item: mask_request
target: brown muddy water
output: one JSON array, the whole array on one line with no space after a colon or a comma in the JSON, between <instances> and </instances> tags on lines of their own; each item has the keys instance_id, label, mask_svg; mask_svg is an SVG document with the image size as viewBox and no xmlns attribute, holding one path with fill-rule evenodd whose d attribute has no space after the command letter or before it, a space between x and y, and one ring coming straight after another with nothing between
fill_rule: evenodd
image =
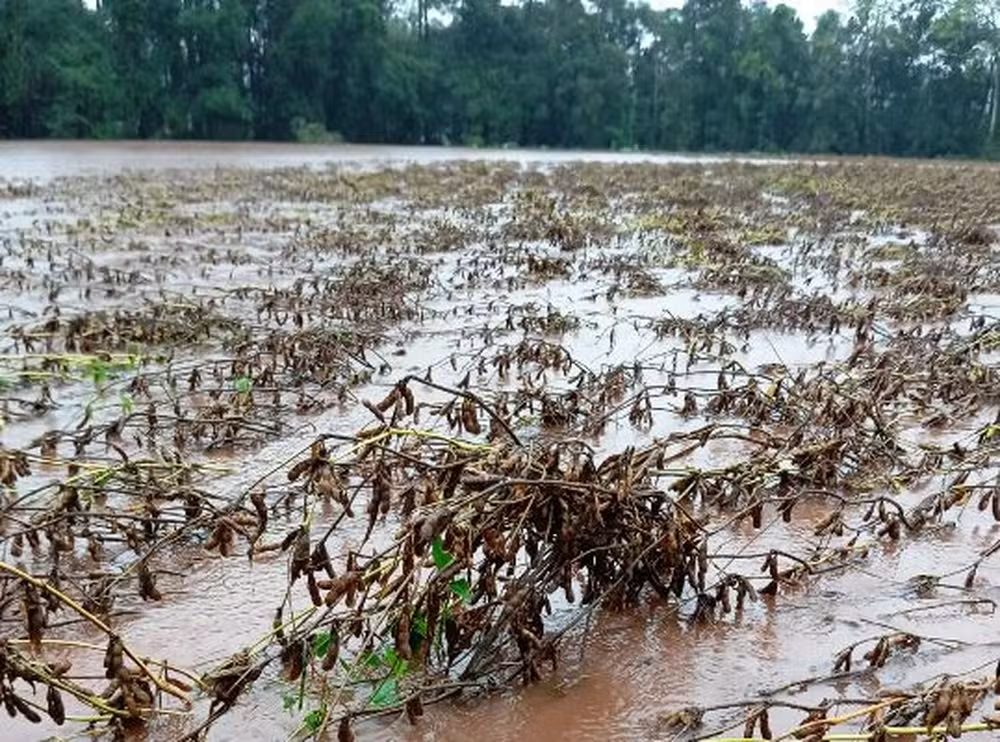
<instances>
[{"instance_id":1,"label":"brown muddy water","mask_svg":"<svg viewBox=\"0 0 1000 742\"><path fill-rule=\"evenodd\" d=\"M4 455L25 452L31 467L4 492L0 560L46 580L57 567L64 592L81 600L102 580L130 574L136 559L153 567L160 600L142 598L133 578L116 581L106 619L136 653L200 676L251 644L266 654L276 606L298 614L311 604L301 580L289 587L289 552L273 551L249 558L241 535L231 556L210 549L213 525L165 537L186 520L178 498L195 490L212 513L252 491L264 493L269 514L264 541L278 542L308 514L312 540L338 524L327 546L334 562L387 549L410 521L395 508L381 515L369 540L363 498L346 519L339 499L304 493L285 474L320 434L351 435L377 422L363 401L378 402L407 376L430 378L444 389L421 389L425 417L411 426L507 454L503 438L443 419L452 388L466 388L504 409L528 459L587 448L596 463L658 449L662 461L628 485L692 513L708 574L667 592L641 581L627 605L581 605L585 557L572 559L573 602L562 583L546 583L545 637L562 632L557 663L537 680L431 703L414 725L401 710L375 716L364 681L337 690L316 671L307 685L283 679L275 661L206 732L209 740L302 739L305 714L327 703L333 720L353 712L359 740L740 739L747 716L767 707L775 739L814 714L851 717L828 728L828 739L862 739L889 727L920 726L944 688L968 687L969 707L960 714L970 739L998 737L972 727L994 711L990 682L1000 654L996 600L1000 599L997 347L1000 343L1000 168L962 164L751 162L717 158L348 146L0 143L0 304ZM103 690L105 635L64 607L50 606L38 659L72 659L69 679ZM19 693L42 708L42 722L3 718L0 740L113 736L104 726L47 718L45 686L16 682ZM172 703L146 726L118 732L131 739L180 739L207 719L210 698L195 692L190 712ZM0 638L28 655L25 587L10 577L0 598ZM96 479L78 487L93 518L61 514L57 503L81 480L67 468L76 460ZM723 611L719 586L739 577L762 593L739 610ZM158 479L111 477L124 457L155 463ZM677 711L697 707L700 725L678 724ZM91 717L95 711L68 697L66 714ZM516 669L519 657L509 644L503 661ZM43 532L39 546L15 535ZM853 645L850 669L836 662ZM152 535L138 527L163 520Z\"/></svg>"}]
</instances>

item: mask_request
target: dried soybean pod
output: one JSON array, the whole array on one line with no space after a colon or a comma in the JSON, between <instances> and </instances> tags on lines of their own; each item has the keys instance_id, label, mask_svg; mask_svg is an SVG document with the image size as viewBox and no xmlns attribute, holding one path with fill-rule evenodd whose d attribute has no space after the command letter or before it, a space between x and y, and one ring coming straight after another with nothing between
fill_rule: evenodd
<instances>
[{"instance_id":1,"label":"dried soybean pod","mask_svg":"<svg viewBox=\"0 0 1000 742\"><path fill-rule=\"evenodd\" d=\"M307 575L307 585L311 600L314 606L318 607L318 606L322 605L323 599L318 586L315 576L313 572L309 572Z\"/></svg>"},{"instance_id":2,"label":"dried soybean pod","mask_svg":"<svg viewBox=\"0 0 1000 742\"><path fill-rule=\"evenodd\" d=\"M308 531L306 527L303 527L298 530L294 540L294 548L290 565L291 579L293 583L302 575L307 573L311 574L310 568L310 544Z\"/></svg>"},{"instance_id":3,"label":"dried soybean pod","mask_svg":"<svg viewBox=\"0 0 1000 742\"><path fill-rule=\"evenodd\" d=\"M795 503L795 500L788 500L780 506L779 510L781 511L782 519L785 523L790 523L792 519L792 514Z\"/></svg>"},{"instance_id":4,"label":"dried soybean pod","mask_svg":"<svg viewBox=\"0 0 1000 742\"><path fill-rule=\"evenodd\" d=\"M773 734L769 724L769 717L768 710L766 707L759 713L759 723L761 735L764 739L769 740L773 739Z\"/></svg>"},{"instance_id":5,"label":"dried soybean pod","mask_svg":"<svg viewBox=\"0 0 1000 742\"><path fill-rule=\"evenodd\" d=\"M47 710L50 717L57 725L62 725L65 720L65 709L61 695L56 687L49 685L47 693Z\"/></svg>"},{"instance_id":6,"label":"dried soybean pod","mask_svg":"<svg viewBox=\"0 0 1000 742\"><path fill-rule=\"evenodd\" d=\"M396 402L400 394L399 387L395 386L386 397L379 402L376 406L380 413L384 413L390 409Z\"/></svg>"},{"instance_id":7,"label":"dried soybean pod","mask_svg":"<svg viewBox=\"0 0 1000 742\"><path fill-rule=\"evenodd\" d=\"M313 466L313 459L306 459L295 464L287 473L287 477L290 482L294 482L297 480Z\"/></svg>"},{"instance_id":8,"label":"dried soybean pod","mask_svg":"<svg viewBox=\"0 0 1000 742\"><path fill-rule=\"evenodd\" d=\"M353 608L354 596L358 575L354 572L347 572L331 581L331 586L324 600L325 604L329 607L334 607L342 598L347 597L347 605Z\"/></svg>"},{"instance_id":9,"label":"dried soybean pod","mask_svg":"<svg viewBox=\"0 0 1000 742\"><path fill-rule=\"evenodd\" d=\"M105 677L109 679L116 678L123 667L123 646L120 639L115 636L110 637L104 660Z\"/></svg>"},{"instance_id":10,"label":"dried soybean pod","mask_svg":"<svg viewBox=\"0 0 1000 742\"><path fill-rule=\"evenodd\" d=\"M263 533L266 529L268 521L268 516L264 493L259 490L250 494L250 500L253 505L258 518L258 532Z\"/></svg>"},{"instance_id":11,"label":"dried soybean pod","mask_svg":"<svg viewBox=\"0 0 1000 742\"><path fill-rule=\"evenodd\" d=\"M299 679L304 669L304 645L302 641L297 641L291 643L284 648L280 656L283 672L284 679L290 682L294 682Z\"/></svg>"},{"instance_id":12,"label":"dried soybean pod","mask_svg":"<svg viewBox=\"0 0 1000 742\"><path fill-rule=\"evenodd\" d=\"M422 702L418 696L414 696L406 701L405 708L409 722L414 725L416 724L418 719L423 715L423 709Z\"/></svg>"},{"instance_id":13,"label":"dried soybean pod","mask_svg":"<svg viewBox=\"0 0 1000 742\"><path fill-rule=\"evenodd\" d=\"M330 642L326 653L323 658L322 665L322 669L327 672L333 670L336 666L340 650L339 633L335 627L331 627L330 634Z\"/></svg>"},{"instance_id":14,"label":"dried soybean pod","mask_svg":"<svg viewBox=\"0 0 1000 742\"><path fill-rule=\"evenodd\" d=\"M963 685L957 685L953 690L947 715L947 729L949 737L958 738L962 736L962 725L965 719L971 711L972 707Z\"/></svg>"},{"instance_id":15,"label":"dried soybean pod","mask_svg":"<svg viewBox=\"0 0 1000 742\"><path fill-rule=\"evenodd\" d=\"M17 711L29 721L36 724L41 722L41 716L28 703L12 692L8 692L6 697L9 697Z\"/></svg>"},{"instance_id":16,"label":"dried soybean pod","mask_svg":"<svg viewBox=\"0 0 1000 742\"><path fill-rule=\"evenodd\" d=\"M461 410L461 417L463 426L467 432L473 435L479 435L482 431L478 418L476 406L472 399L467 397L463 402Z\"/></svg>"},{"instance_id":17,"label":"dried soybean pod","mask_svg":"<svg viewBox=\"0 0 1000 742\"><path fill-rule=\"evenodd\" d=\"M835 660L834 673L838 673L842 670L846 672L850 672L853 652L852 648L848 648L840 653Z\"/></svg>"},{"instance_id":18,"label":"dried soybean pod","mask_svg":"<svg viewBox=\"0 0 1000 742\"><path fill-rule=\"evenodd\" d=\"M351 721L349 717L343 717L340 722L337 736L338 742L355 742L355 735L351 727Z\"/></svg>"},{"instance_id":19,"label":"dried soybean pod","mask_svg":"<svg viewBox=\"0 0 1000 742\"><path fill-rule=\"evenodd\" d=\"M222 523L221 526L219 547L219 551L222 556L227 557L231 555L234 544L234 537L232 529L226 523Z\"/></svg>"},{"instance_id":20,"label":"dried soybean pod","mask_svg":"<svg viewBox=\"0 0 1000 742\"><path fill-rule=\"evenodd\" d=\"M730 589L728 583L724 582L718 585L716 593L716 600L721 606L721 613L724 615L730 613L732 609L730 599Z\"/></svg>"},{"instance_id":21,"label":"dried soybean pod","mask_svg":"<svg viewBox=\"0 0 1000 742\"><path fill-rule=\"evenodd\" d=\"M933 703L928 708L924 721L924 725L930 728L937 726L947 716L951 703L951 687L945 687L939 691Z\"/></svg>"},{"instance_id":22,"label":"dried soybean pod","mask_svg":"<svg viewBox=\"0 0 1000 742\"><path fill-rule=\"evenodd\" d=\"M145 561L140 564L138 575L140 590L140 595L144 601L149 600L158 601L162 600L162 595L156 585L156 578Z\"/></svg>"},{"instance_id":23,"label":"dried soybean pod","mask_svg":"<svg viewBox=\"0 0 1000 742\"><path fill-rule=\"evenodd\" d=\"M37 652L41 650L41 644L46 622L45 609L38 594L37 588L31 583L24 583L24 599L26 615L27 630L32 648Z\"/></svg>"},{"instance_id":24,"label":"dried soybean pod","mask_svg":"<svg viewBox=\"0 0 1000 742\"><path fill-rule=\"evenodd\" d=\"M744 607L747 591L744 583L740 582L737 586L736 590L737 592L737 600L736 607L738 611L742 611Z\"/></svg>"},{"instance_id":25,"label":"dried soybean pod","mask_svg":"<svg viewBox=\"0 0 1000 742\"><path fill-rule=\"evenodd\" d=\"M862 521L866 523L870 521L874 515L877 504L873 502L863 516Z\"/></svg>"},{"instance_id":26,"label":"dried soybean pod","mask_svg":"<svg viewBox=\"0 0 1000 742\"><path fill-rule=\"evenodd\" d=\"M404 383L401 388L405 404L405 412L407 416L413 415L415 411L415 402L413 393L405 383Z\"/></svg>"},{"instance_id":27,"label":"dried soybean pod","mask_svg":"<svg viewBox=\"0 0 1000 742\"><path fill-rule=\"evenodd\" d=\"M892 540L898 540L901 535L901 527L899 518L893 516L890 520L888 527L888 534Z\"/></svg>"},{"instance_id":28,"label":"dried soybean pod","mask_svg":"<svg viewBox=\"0 0 1000 742\"><path fill-rule=\"evenodd\" d=\"M311 557L311 562L312 568L317 570L322 569L330 579L336 577L331 558L325 544L321 539L313 549Z\"/></svg>"},{"instance_id":29,"label":"dried soybean pod","mask_svg":"<svg viewBox=\"0 0 1000 742\"><path fill-rule=\"evenodd\" d=\"M408 661L412 659L412 651L410 643L410 631L411 625L409 612L404 608L400 616L396 629L395 645L396 653L403 659Z\"/></svg>"},{"instance_id":30,"label":"dried soybean pod","mask_svg":"<svg viewBox=\"0 0 1000 742\"><path fill-rule=\"evenodd\" d=\"M708 569L708 554L707 539L702 539L698 553L698 590L704 590Z\"/></svg>"}]
</instances>

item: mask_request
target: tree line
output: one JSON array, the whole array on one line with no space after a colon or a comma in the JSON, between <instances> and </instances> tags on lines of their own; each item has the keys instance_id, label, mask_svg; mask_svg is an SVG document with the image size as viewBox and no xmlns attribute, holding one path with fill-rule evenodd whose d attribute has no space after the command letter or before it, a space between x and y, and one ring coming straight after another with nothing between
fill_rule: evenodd
<instances>
[{"instance_id":1,"label":"tree line","mask_svg":"<svg viewBox=\"0 0 1000 742\"><path fill-rule=\"evenodd\" d=\"M858 0L848 14L825 13L809 34L792 8L733 0L688 0L680 9L659 11L628 0L410 0L404 6L388 0L98 0L93 8L78 0L0 0L0 137L267 139L321 140L342 137L348 141L708 151L778 151L983 156L998 154L997 118L1000 93L1000 0Z\"/></svg>"}]
</instances>

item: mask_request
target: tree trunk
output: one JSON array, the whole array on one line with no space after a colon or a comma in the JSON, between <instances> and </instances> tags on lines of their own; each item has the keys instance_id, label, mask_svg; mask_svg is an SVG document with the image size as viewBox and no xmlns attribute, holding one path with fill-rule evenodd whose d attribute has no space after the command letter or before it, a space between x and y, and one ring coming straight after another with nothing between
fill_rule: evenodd
<instances>
[{"instance_id":1,"label":"tree trunk","mask_svg":"<svg viewBox=\"0 0 1000 742\"><path fill-rule=\"evenodd\" d=\"M654 48L652 55L653 86L652 93L652 118L651 145L654 150L660 148L659 135L658 87L659 86L658 73L659 62L657 53Z\"/></svg>"},{"instance_id":2,"label":"tree trunk","mask_svg":"<svg viewBox=\"0 0 1000 742\"><path fill-rule=\"evenodd\" d=\"M998 107L1000 107L1000 51L994 53L993 60L993 77L991 109L989 132L989 140L991 144L994 143L998 117Z\"/></svg>"}]
</instances>

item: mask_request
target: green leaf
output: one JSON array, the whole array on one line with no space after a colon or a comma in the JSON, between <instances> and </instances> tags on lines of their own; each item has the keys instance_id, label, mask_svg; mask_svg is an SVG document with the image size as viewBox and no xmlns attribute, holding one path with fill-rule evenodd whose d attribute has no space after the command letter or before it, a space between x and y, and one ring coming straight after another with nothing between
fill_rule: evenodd
<instances>
[{"instance_id":1,"label":"green leaf","mask_svg":"<svg viewBox=\"0 0 1000 742\"><path fill-rule=\"evenodd\" d=\"M325 707L321 707L311 711L304 717L303 722L304 725L309 732L314 734L319 731L326 717L327 712Z\"/></svg>"},{"instance_id":2,"label":"green leaf","mask_svg":"<svg viewBox=\"0 0 1000 742\"><path fill-rule=\"evenodd\" d=\"M394 647L390 646L383 651L382 660L383 665L394 677L401 677L407 674L408 670L408 662L399 656Z\"/></svg>"},{"instance_id":3,"label":"green leaf","mask_svg":"<svg viewBox=\"0 0 1000 742\"><path fill-rule=\"evenodd\" d=\"M294 693L286 693L282 695L282 706L285 711L291 711L298 705L298 694Z\"/></svg>"},{"instance_id":4,"label":"green leaf","mask_svg":"<svg viewBox=\"0 0 1000 742\"><path fill-rule=\"evenodd\" d=\"M107 364L100 360L95 359L90 362L88 369L88 372L95 386L99 386L108 379L109 373L109 369Z\"/></svg>"},{"instance_id":5,"label":"green leaf","mask_svg":"<svg viewBox=\"0 0 1000 742\"><path fill-rule=\"evenodd\" d=\"M432 556L434 563L438 570L444 570L454 561L454 557L444 549L442 537L438 536L432 543Z\"/></svg>"},{"instance_id":6,"label":"green leaf","mask_svg":"<svg viewBox=\"0 0 1000 742\"><path fill-rule=\"evenodd\" d=\"M313 656L317 658L322 658L328 653L332 638L330 632L318 632L313 638L311 648Z\"/></svg>"},{"instance_id":7,"label":"green leaf","mask_svg":"<svg viewBox=\"0 0 1000 742\"><path fill-rule=\"evenodd\" d=\"M464 603L471 603L472 599L471 587L468 581L463 578L452 580L450 587L452 593L459 597Z\"/></svg>"},{"instance_id":8,"label":"green leaf","mask_svg":"<svg viewBox=\"0 0 1000 742\"><path fill-rule=\"evenodd\" d=\"M427 638L427 634L428 628L426 615L419 613L415 613L411 621L410 630L408 640L409 645L413 653L417 653Z\"/></svg>"},{"instance_id":9,"label":"green leaf","mask_svg":"<svg viewBox=\"0 0 1000 742\"><path fill-rule=\"evenodd\" d=\"M110 468L102 470L94 475L91 481L91 487L100 488L114 476L114 470Z\"/></svg>"},{"instance_id":10,"label":"green leaf","mask_svg":"<svg viewBox=\"0 0 1000 742\"><path fill-rule=\"evenodd\" d=\"M401 659L398 655L394 647L389 646L384 649L381 660L385 667L390 670L394 670Z\"/></svg>"},{"instance_id":11,"label":"green leaf","mask_svg":"<svg viewBox=\"0 0 1000 742\"><path fill-rule=\"evenodd\" d=\"M394 705L399 702L398 685L398 680L394 677L390 677L380 683L369 700L369 704L376 708L383 708Z\"/></svg>"},{"instance_id":12,"label":"green leaf","mask_svg":"<svg viewBox=\"0 0 1000 742\"><path fill-rule=\"evenodd\" d=\"M250 378L246 376L240 376L235 381L235 388L238 393L243 394L248 394L251 390L252 386L252 382Z\"/></svg>"},{"instance_id":13,"label":"green leaf","mask_svg":"<svg viewBox=\"0 0 1000 742\"><path fill-rule=\"evenodd\" d=\"M426 638L428 626L426 614L418 613L413 618L411 624L411 633L414 633L422 638Z\"/></svg>"},{"instance_id":14,"label":"green leaf","mask_svg":"<svg viewBox=\"0 0 1000 742\"><path fill-rule=\"evenodd\" d=\"M122 393L120 397L120 403L123 414L127 415L132 413L134 410L134 401L131 395L127 393Z\"/></svg>"}]
</instances>

